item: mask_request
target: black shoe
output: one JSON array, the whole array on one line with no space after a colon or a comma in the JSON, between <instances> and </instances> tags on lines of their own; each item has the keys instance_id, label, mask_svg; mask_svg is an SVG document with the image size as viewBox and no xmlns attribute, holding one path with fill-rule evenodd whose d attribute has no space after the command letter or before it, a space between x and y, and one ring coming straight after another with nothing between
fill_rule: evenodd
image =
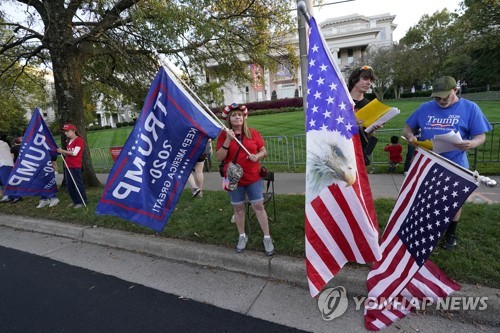
<instances>
[{"instance_id":1,"label":"black shoe","mask_svg":"<svg viewBox=\"0 0 500 333\"><path fill-rule=\"evenodd\" d=\"M14 204L18 202L23 200L23 198L21 197L18 197L14 198L11 202L11 204Z\"/></svg>"},{"instance_id":2,"label":"black shoe","mask_svg":"<svg viewBox=\"0 0 500 333\"><path fill-rule=\"evenodd\" d=\"M454 235L446 235L443 243L441 246L443 249L448 250L452 250L456 247L457 243L456 236Z\"/></svg>"}]
</instances>

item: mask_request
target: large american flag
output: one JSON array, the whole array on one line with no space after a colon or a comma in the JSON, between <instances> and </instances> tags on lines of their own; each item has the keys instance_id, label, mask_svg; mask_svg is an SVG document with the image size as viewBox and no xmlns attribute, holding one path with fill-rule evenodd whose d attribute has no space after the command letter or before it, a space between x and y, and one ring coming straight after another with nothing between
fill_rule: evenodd
<instances>
[{"instance_id":1,"label":"large american flag","mask_svg":"<svg viewBox=\"0 0 500 333\"><path fill-rule=\"evenodd\" d=\"M367 278L368 297L372 299L378 299L380 304L387 300L403 297L407 299L413 297L420 298L425 297L432 300L447 296L460 287L428 260L428 259L454 216L471 193L477 188L477 184L471 174L431 152L418 148L412 166L401 188L396 204L382 238L381 248L384 257L372 266ZM383 307L379 309L370 309L365 311L365 326L371 330L376 330L387 326L409 312L405 310L400 312L387 310Z\"/></svg>"},{"instance_id":2,"label":"large american flag","mask_svg":"<svg viewBox=\"0 0 500 333\"><path fill-rule=\"evenodd\" d=\"M308 81L306 123L307 139L306 194L305 242L306 252L306 267L311 296L315 297L323 288L329 280L333 278L348 261L363 263L373 262L381 258L378 242L378 225L360 143L358 128L353 109L353 102L349 94L341 73L330 53L314 19L311 17L308 58Z\"/></svg>"}]
</instances>

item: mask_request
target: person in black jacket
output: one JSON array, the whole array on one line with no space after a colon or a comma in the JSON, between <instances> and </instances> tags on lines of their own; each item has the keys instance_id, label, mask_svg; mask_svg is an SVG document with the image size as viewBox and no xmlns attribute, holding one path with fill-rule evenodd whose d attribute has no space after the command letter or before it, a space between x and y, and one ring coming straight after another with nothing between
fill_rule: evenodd
<instances>
[{"instance_id":1,"label":"person in black jacket","mask_svg":"<svg viewBox=\"0 0 500 333\"><path fill-rule=\"evenodd\" d=\"M373 69L369 66L362 66L354 69L348 80L348 88L354 103L354 112L356 112L365 106L370 102L364 95L370 90L374 80L376 79ZM376 130L380 128L381 126L374 127L374 131L370 133L366 133L361 125L362 121L360 119L358 122L360 138L364 155L365 164L370 165L370 157L375 146L378 140L374 135Z\"/></svg>"}]
</instances>

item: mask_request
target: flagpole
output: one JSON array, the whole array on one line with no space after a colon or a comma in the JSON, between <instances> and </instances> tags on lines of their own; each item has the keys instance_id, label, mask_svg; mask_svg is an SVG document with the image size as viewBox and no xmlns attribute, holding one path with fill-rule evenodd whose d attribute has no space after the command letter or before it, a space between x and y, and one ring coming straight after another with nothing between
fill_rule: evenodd
<instances>
[{"instance_id":1,"label":"flagpole","mask_svg":"<svg viewBox=\"0 0 500 333\"><path fill-rule=\"evenodd\" d=\"M299 0L297 4L298 18L298 25L299 47L300 59L301 79L303 102L303 108L306 113L307 107L307 102L306 95L308 83L308 66L307 41L306 22L309 27L310 16L306 4L303 0ZM312 3L310 3L311 9L312 7ZM310 2L312 1L308 0Z\"/></svg>"},{"instance_id":2,"label":"flagpole","mask_svg":"<svg viewBox=\"0 0 500 333\"><path fill-rule=\"evenodd\" d=\"M76 188L82 202L85 207L86 209L87 207L87 206L80 191L72 174L69 167L68 166L64 156L61 153L61 157L66 168L67 169L71 179ZM67 179L66 181L68 181Z\"/></svg>"},{"instance_id":3,"label":"flagpole","mask_svg":"<svg viewBox=\"0 0 500 333\"><path fill-rule=\"evenodd\" d=\"M433 151L413 143L408 140L405 136L401 136L401 138L410 144L416 145L418 149L422 149L427 152L428 152L437 158L454 166L474 177L478 182L482 183L488 187L494 187L498 184L497 183L496 181L490 178L485 176L481 176L477 170L476 171L472 171L463 167L463 166L459 165L456 163L440 155Z\"/></svg>"},{"instance_id":4,"label":"flagpole","mask_svg":"<svg viewBox=\"0 0 500 333\"><path fill-rule=\"evenodd\" d=\"M193 96L196 100L205 110L206 111L211 114L212 117L223 127L225 127L224 123L216 116L213 112L197 95L187 84L187 83L182 80L175 72L168 62L161 58L161 56L155 51L156 54L158 58L161 62L164 67L182 84L185 89L187 89L191 96Z\"/></svg>"},{"instance_id":5,"label":"flagpole","mask_svg":"<svg viewBox=\"0 0 500 333\"><path fill-rule=\"evenodd\" d=\"M161 62L163 67L176 78L178 82L182 84L182 85L188 92L191 96L195 98L198 103L220 124L227 133L230 130L225 125L212 111L186 83L179 77L171 67L168 62L163 59L158 52L154 48L153 52ZM240 146L247 154L248 156L252 155L243 145L239 140L235 140Z\"/></svg>"}]
</instances>

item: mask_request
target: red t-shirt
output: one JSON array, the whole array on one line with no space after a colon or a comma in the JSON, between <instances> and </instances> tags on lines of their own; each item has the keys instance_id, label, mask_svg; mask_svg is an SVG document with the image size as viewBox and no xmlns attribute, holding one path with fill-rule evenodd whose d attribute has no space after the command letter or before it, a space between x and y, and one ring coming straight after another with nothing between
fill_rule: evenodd
<instances>
[{"instance_id":1,"label":"red t-shirt","mask_svg":"<svg viewBox=\"0 0 500 333\"><path fill-rule=\"evenodd\" d=\"M84 141L80 136L77 136L76 138L68 142L66 150L71 151L75 150L76 147L80 147L80 149L77 154L78 155L72 156L74 155L66 155L65 157L68 168L82 168L82 159L85 142Z\"/></svg>"},{"instance_id":2,"label":"red t-shirt","mask_svg":"<svg viewBox=\"0 0 500 333\"><path fill-rule=\"evenodd\" d=\"M261 179L260 174L260 162L253 162L247 158L248 156L246 152L242 148L238 151L239 145L234 139L230 143L227 155L224 161L226 163L233 162L237 152L239 152L235 162L242 166L243 172L243 177L239 180L238 185L243 186L253 183ZM250 139L246 137L243 138L243 146L252 154L257 154L260 149L266 145L260 134L257 130L250 128L252 138ZM217 140L216 150L220 149L224 142L227 136L226 132L222 130Z\"/></svg>"},{"instance_id":3,"label":"red t-shirt","mask_svg":"<svg viewBox=\"0 0 500 333\"><path fill-rule=\"evenodd\" d=\"M389 160L394 163L400 163L402 160L402 154L401 156L402 150L402 146L399 144L395 144L397 145L386 145L384 149L384 151L388 151L389 153Z\"/></svg>"}]
</instances>

